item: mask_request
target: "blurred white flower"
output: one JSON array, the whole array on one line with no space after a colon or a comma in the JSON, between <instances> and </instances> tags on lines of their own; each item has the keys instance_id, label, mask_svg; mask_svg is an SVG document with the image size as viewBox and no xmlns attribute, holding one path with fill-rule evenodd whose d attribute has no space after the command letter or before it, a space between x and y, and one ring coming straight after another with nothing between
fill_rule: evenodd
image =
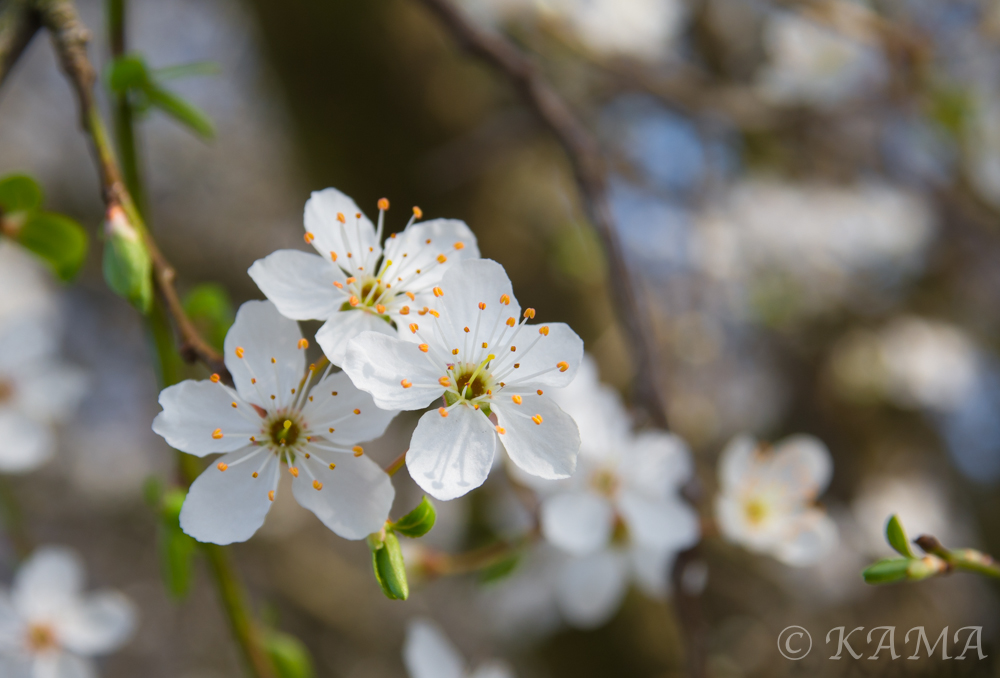
<instances>
[{"instance_id":1,"label":"blurred white flower","mask_svg":"<svg viewBox=\"0 0 1000 678\"><path fill-rule=\"evenodd\" d=\"M55 296L52 289L51 277L38 261L18 245L3 239L0 242L0 320L0 327L11 323L23 321L26 317L48 317L55 312Z\"/></svg>"},{"instance_id":2,"label":"blurred white flower","mask_svg":"<svg viewBox=\"0 0 1000 678\"><path fill-rule=\"evenodd\" d=\"M863 288L870 299L872 283L904 275L918 268L934 234L931 212L923 201L910 193L885 185L863 184L850 188L816 184L795 185L771 180L749 180L735 185L721 203L699 216L696 231L696 249L701 267L711 275L745 290L746 284L782 275L794 282L799 304L808 309L820 310L851 298L854 291Z\"/></svg>"},{"instance_id":3,"label":"blurred white flower","mask_svg":"<svg viewBox=\"0 0 1000 678\"><path fill-rule=\"evenodd\" d=\"M545 390L566 385L575 375L583 353L582 340L563 322L543 326L525 325L535 314L534 309L526 309L519 324L520 308L503 267L491 260L472 260L458 263L445 274L435 292L439 306L409 323L402 339L368 331L351 342L343 368L358 387L372 394L378 407L411 410L420 409L442 397L445 405L424 414L412 436L406 462L410 475L421 488L438 499L449 501L483 484L492 466L498 437L514 463L528 473L545 479L566 478L575 470L580 439L575 422L548 396Z\"/></svg>"},{"instance_id":4,"label":"blurred white flower","mask_svg":"<svg viewBox=\"0 0 1000 678\"><path fill-rule=\"evenodd\" d=\"M557 18L563 20L586 47L598 53L613 56L618 55L650 60L663 58L671 52L683 27L687 12L683 0L550 0L548 6Z\"/></svg>"},{"instance_id":5,"label":"blurred white flower","mask_svg":"<svg viewBox=\"0 0 1000 678\"><path fill-rule=\"evenodd\" d=\"M57 324L37 315L27 315L0 327L0 472L14 473L32 471L49 459L55 450L54 426L67 420L74 412L85 394L86 380L82 371L61 361L58 357L58 343Z\"/></svg>"},{"instance_id":6,"label":"blurred white flower","mask_svg":"<svg viewBox=\"0 0 1000 678\"><path fill-rule=\"evenodd\" d=\"M949 544L968 546L971 536L967 527L968 521L956 520L956 516L945 496L941 484L928 477L908 474L899 476L878 476L865 479L851 506L852 513L861 530L865 541L864 548L867 553L875 555L887 553L885 528L890 515L897 514L910 539L924 534L930 534Z\"/></svg>"},{"instance_id":7,"label":"blurred white flower","mask_svg":"<svg viewBox=\"0 0 1000 678\"><path fill-rule=\"evenodd\" d=\"M579 466L572 479L554 484L532 483L545 497L541 504L541 528L546 540L576 557L566 560L561 577L557 579L557 599L566 619L575 626L592 627L605 622L619 607L631 578L649 595L660 598L667 593L668 572L676 554L694 544L701 535L697 513L679 496L680 488L692 474L689 450L682 440L668 433L649 431L633 435L626 412L616 391L599 383L596 365L586 358L576 379L567 387L553 392L553 399L579 423L582 441Z\"/></svg>"},{"instance_id":8,"label":"blurred white flower","mask_svg":"<svg viewBox=\"0 0 1000 678\"><path fill-rule=\"evenodd\" d=\"M772 450L759 444L749 436L740 436L728 443L719 460L720 492L716 499L716 515L721 533L727 539L754 551L768 554L789 565L802 566L814 564L833 548L838 541L836 525L824 511L814 505L815 498L828 486L832 473L832 461L825 445L813 436L797 435L785 439Z\"/></svg>"},{"instance_id":9,"label":"blurred white flower","mask_svg":"<svg viewBox=\"0 0 1000 678\"><path fill-rule=\"evenodd\" d=\"M326 321L316 335L316 339L333 365L341 366L350 340L367 330L394 335L397 327L404 329L414 314L425 312L434 299L433 290L452 261L479 257L475 236L464 222L444 219L415 223L420 214L418 207L404 231L390 235L382 246L383 221L389 202L381 199L377 230L352 199L334 188L312 193L305 207L305 240L317 250L319 256L295 250L279 250L256 262L249 268L249 275L284 316L298 320L316 319Z\"/></svg>"},{"instance_id":10,"label":"blurred white flower","mask_svg":"<svg viewBox=\"0 0 1000 678\"><path fill-rule=\"evenodd\" d=\"M158 401L164 410L155 418L152 429L177 449L197 456L224 453L218 463L210 465L192 485L179 517L184 532L201 541L223 544L248 540L262 525L275 496L283 462L293 476L293 493L297 501L337 534L348 539L360 539L382 528L395 494L389 476L356 445L381 436L396 413L375 407L369 395L357 390L344 373L324 374L314 385L315 370L306 366L304 349L307 345L296 322L281 316L271 302L250 301L242 305L225 340L225 359L236 389L223 385L215 374L211 381L186 381L163 390Z\"/></svg>"},{"instance_id":11,"label":"blurred white flower","mask_svg":"<svg viewBox=\"0 0 1000 678\"><path fill-rule=\"evenodd\" d=\"M912 317L903 317L893 321L879 333L880 358L885 370L887 395L900 406L923 407L939 410L950 410L959 407L974 391L979 370L976 348L968 336L959 328L949 324Z\"/></svg>"},{"instance_id":12,"label":"blurred white flower","mask_svg":"<svg viewBox=\"0 0 1000 678\"><path fill-rule=\"evenodd\" d=\"M82 592L84 576L83 568L77 556L65 548L46 547L38 550L26 561L17 574L10 595L0 594L0 674L7 678L84 678L96 675L91 657L116 651L130 639L136 625L136 614L132 603L119 592L105 591L86 595Z\"/></svg>"},{"instance_id":13,"label":"blurred white flower","mask_svg":"<svg viewBox=\"0 0 1000 678\"><path fill-rule=\"evenodd\" d=\"M436 625L426 620L418 619L411 622L408 628L403 649L404 662L411 678L513 678L515 674L506 663L495 660L488 661L470 672L464 659Z\"/></svg>"},{"instance_id":14,"label":"blurred white flower","mask_svg":"<svg viewBox=\"0 0 1000 678\"><path fill-rule=\"evenodd\" d=\"M770 62L761 75L760 83L764 96L779 102L808 104L824 107L833 105L865 90L875 88L886 80L887 70L882 56L875 47L848 36L836 29L820 25L809 19L789 12L779 12L772 15L765 27L764 36L765 47L770 56Z\"/></svg>"}]
</instances>

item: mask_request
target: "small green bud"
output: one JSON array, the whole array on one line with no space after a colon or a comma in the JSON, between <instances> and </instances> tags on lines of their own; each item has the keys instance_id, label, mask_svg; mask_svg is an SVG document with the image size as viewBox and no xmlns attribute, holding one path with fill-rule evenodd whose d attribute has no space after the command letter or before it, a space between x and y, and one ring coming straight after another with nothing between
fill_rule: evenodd
<instances>
[{"instance_id":1,"label":"small green bud","mask_svg":"<svg viewBox=\"0 0 1000 678\"><path fill-rule=\"evenodd\" d=\"M369 536L368 540L369 546L372 550L373 567L376 578L386 596L391 599L407 600L409 592L404 560L398 539L394 533L387 530Z\"/></svg>"},{"instance_id":2,"label":"small green bud","mask_svg":"<svg viewBox=\"0 0 1000 678\"><path fill-rule=\"evenodd\" d=\"M884 559L870 566L863 571L863 576L866 583L874 585L892 583L903 580L907 578L907 573L911 560L907 558L895 558L893 559Z\"/></svg>"},{"instance_id":3,"label":"small green bud","mask_svg":"<svg viewBox=\"0 0 1000 678\"><path fill-rule=\"evenodd\" d=\"M890 546L901 555L908 558L914 558L916 557L911 548L906 534L897 516L894 513L889 519L886 526L886 537Z\"/></svg>"},{"instance_id":4,"label":"small green bud","mask_svg":"<svg viewBox=\"0 0 1000 678\"><path fill-rule=\"evenodd\" d=\"M390 525L392 530L410 538L418 538L429 532L434 526L436 519L436 513L434 507L425 496L417 507L394 523Z\"/></svg>"},{"instance_id":5,"label":"small green bud","mask_svg":"<svg viewBox=\"0 0 1000 678\"><path fill-rule=\"evenodd\" d=\"M125 298L144 314L149 312L153 295L151 257L139 234L129 220L123 209L116 205L109 209L105 226L105 244L103 260L103 271L106 282L116 293Z\"/></svg>"}]
</instances>

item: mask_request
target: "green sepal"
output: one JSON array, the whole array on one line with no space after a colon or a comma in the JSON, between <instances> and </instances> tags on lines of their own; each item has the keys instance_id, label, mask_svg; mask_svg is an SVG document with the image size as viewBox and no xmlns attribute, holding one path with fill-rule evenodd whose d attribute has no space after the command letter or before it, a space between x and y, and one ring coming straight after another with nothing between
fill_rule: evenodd
<instances>
[{"instance_id":1,"label":"green sepal","mask_svg":"<svg viewBox=\"0 0 1000 678\"><path fill-rule=\"evenodd\" d=\"M315 675L312 660L309 652L305 645L297 638L289 634L271 629L265 632L264 644L276 671L278 678L311 678Z\"/></svg>"},{"instance_id":2,"label":"green sepal","mask_svg":"<svg viewBox=\"0 0 1000 678\"><path fill-rule=\"evenodd\" d=\"M910 558L915 558L916 556L910 547L905 531L900 522L897 515L893 514L887 522L886 529L886 537L890 546L901 555Z\"/></svg>"},{"instance_id":3,"label":"green sepal","mask_svg":"<svg viewBox=\"0 0 1000 678\"><path fill-rule=\"evenodd\" d=\"M392 530L409 538L418 538L428 533L434 526L436 519L436 512L434 507L425 495L418 506L391 525Z\"/></svg>"},{"instance_id":4,"label":"green sepal","mask_svg":"<svg viewBox=\"0 0 1000 678\"><path fill-rule=\"evenodd\" d=\"M901 581L907 578L907 571L912 560L908 558L896 558L892 559L883 559L865 569L862 574L866 583L874 585L892 583Z\"/></svg>"},{"instance_id":5,"label":"green sepal","mask_svg":"<svg viewBox=\"0 0 1000 678\"><path fill-rule=\"evenodd\" d=\"M373 567L376 578L386 597L390 599L407 600L409 593L408 584L403 556L398 539L394 533L390 531L369 535L368 540L369 546L372 552Z\"/></svg>"}]
</instances>

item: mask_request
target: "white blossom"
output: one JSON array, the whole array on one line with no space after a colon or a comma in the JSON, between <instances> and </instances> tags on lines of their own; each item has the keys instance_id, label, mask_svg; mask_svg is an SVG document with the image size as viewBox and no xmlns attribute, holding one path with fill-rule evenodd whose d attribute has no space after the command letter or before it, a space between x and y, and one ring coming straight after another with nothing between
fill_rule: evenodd
<instances>
[{"instance_id":1,"label":"white blossom","mask_svg":"<svg viewBox=\"0 0 1000 678\"><path fill-rule=\"evenodd\" d=\"M411 410L420 409L443 397L442 406L423 415L412 437L406 461L411 477L428 493L441 500L454 499L481 485L492 467L498 436L512 461L529 474L547 479L566 478L574 471L580 440L576 424L549 396L548 389L564 386L572 380L582 357L583 345L579 337L563 322L540 326L525 324L536 315L534 309L526 309L523 316L503 267L490 259L459 262L446 273L434 291L437 306L412 318L402 338L367 332L352 340L343 368L358 387L372 394L378 407Z\"/></svg>"},{"instance_id":2,"label":"white blossom","mask_svg":"<svg viewBox=\"0 0 1000 678\"><path fill-rule=\"evenodd\" d=\"M475 236L463 221L443 219L415 222L422 212L414 207L414 216L402 233L390 235L382 244L383 223L388 201L381 199L377 229L350 198L336 189L330 188L312 194L305 207L305 240L315 248L319 256L295 250L279 250L256 262L249 268L249 275L284 316L298 320L314 319L325 321L315 338L332 364L341 366L349 341L366 330L395 335L394 325L403 328L417 311L433 302L432 290L452 261L479 257Z\"/></svg>"},{"instance_id":3,"label":"white blossom","mask_svg":"<svg viewBox=\"0 0 1000 678\"><path fill-rule=\"evenodd\" d=\"M88 678L96 675L91 658L118 650L130 639L136 624L134 607L128 599L118 592L105 591L83 595L84 571L78 557L66 548L46 547L38 550L26 561L17 574L10 594L0 594L0 674L6 678Z\"/></svg>"},{"instance_id":4,"label":"white blossom","mask_svg":"<svg viewBox=\"0 0 1000 678\"><path fill-rule=\"evenodd\" d=\"M221 459L210 465L192 485L179 517L184 532L201 541L225 544L249 539L263 523L275 496L283 463L292 475L294 498L337 534L348 539L360 539L381 529L392 505L394 490L388 475L357 444L381 436L396 413L375 407L370 396L355 389L344 373L329 374L329 369L313 384L317 370L306 366L305 349L308 345L295 322L282 316L270 302L251 301L243 304L225 340L225 361L236 388L223 385L216 374L208 381L189 380L165 389L158 398L163 410L154 420L153 429L173 447L196 456L223 453Z\"/></svg>"},{"instance_id":5,"label":"white blossom","mask_svg":"<svg viewBox=\"0 0 1000 678\"><path fill-rule=\"evenodd\" d=\"M0 327L9 324L23 322L26 318L51 317L56 311L56 301L51 285L51 277L41 264L21 247L3 238L0 242L0 291Z\"/></svg>"},{"instance_id":6,"label":"white blossom","mask_svg":"<svg viewBox=\"0 0 1000 678\"><path fill-rule=\"evenodd\" d=\"M575 626L590 627L603 623L619 608L631 578L650 596L661 598L666 595L670 567L677 553L695 544L701 534L697 513L680 497L679 490L692 474L689 449L679 437L661 431L632 432L626 412L616 391L599 383L596 366L587 358L575 380L566 388L553 391L553 399L578 422L582 441L578 469L572 478L546 487L534 482L533 486L546 495L541 504L541 528L547 540L575 557L565 560L562 576L557 579L557 598L564 616Z\"/></svg>"},{"instance_id":7,"label":"white blossom","mask_svg":"<svg viewBox=\"0 0 1000 678\"><path fill-rule=\"evenodd\" d=\"M685 4L680 0L552 0L551 5L556 15L563 19L584 45L599 54L628 56L648 60L662 59L671 51L683 27L686 16Z\"/></svg>"},{"instance_id":8,"label":"white blossom","mask_svg":"<svg viewBox=\"0 0 1000 678\"><path fill-rule=\"evenodd\" d=\"M814 564L833 548L838 539L836 525L824 511L814 505L815 499L828 486L832 473L832 461L826 446L813 436L797 435L786 439L771 449L747 436L739 436L728 443L719 460L720 492L716 499L716 515L720 531L725 538L754 551L768 554L789 565L800 566Z\"/></svg>"},{"instance_id":9,"label":"white blossom","mask_svg":"<svg viewBox=\"0 0 1000 678\"><path fill-rule=\"evenodd\" d=\"M771 16L765 28L764 37L765 47L770 56L770 63L762 74L760 84L765 96L778 102L799 103L828 107L881 84L886 78L886 65L877 48L843 32L837 28L824 26L794 13L780 12Z\"/></svg>"},{"instance_id":10,"label":"white blossom","mask_svg":"<svg viewBox=\"0 0 1000 678\"><path fill-rule=\"evenodd\" d=\"M403 653L404 663L411 678L513 678L515 674L506 663L496 660L485 662L472 671L468 670L466 662L437 626L426 620L418 619L411 622L407 630Z\"/></svg>"},{"instance_id":11,"label":"white blossom","mask_svg":"<svg viewBox=\"0 0 1000 678\"><path fill-rule=\"evenodd\" d=\"M63 362L58 356L58 326L51 319L35 315L26 315L14 322L7 323L0 327L0 472L15 473L30 471L40 466L51 457L56 447L55 426L67 420L74 412L85 393L86 379L82 371Z\"/></svg>"}]
</instances>

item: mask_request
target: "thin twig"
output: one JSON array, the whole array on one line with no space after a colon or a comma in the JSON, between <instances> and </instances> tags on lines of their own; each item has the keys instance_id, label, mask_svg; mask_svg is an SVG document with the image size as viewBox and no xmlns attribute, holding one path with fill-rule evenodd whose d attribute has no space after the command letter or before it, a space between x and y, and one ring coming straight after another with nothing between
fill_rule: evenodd
<instances>
[{"instance_id":1,"label":"thin twig","mask_svg":"<svg viewBox=\"0 0 1000 678\"><path fill-rule=\"evenodd\" d=\"M28 0L7 0L0 9L0 87L14 65L40 28L40 21L38 15L30 9Z\"/></svg>"},{"instance_id":2,"label":"thin twig","mask_svg":"<svg viewBox=\"0 0 1000 678\"><path fill-rule=\"evenodd\" d=\"M406 457L408 450L405 450L387 466L383 470L390 476L392 476L402 468L405 464Z\"/></svg>"},{"instance_id":3,"label":"thin twig","mask_svg":"<svg viewBox=\"0 0 1000 678\"><path fill-rule=\"evenodd\" d=\"M187 315L175 286L176 272L159 248L149 232L123 180L107 130L94 99L93 86L96 79L95 71L87 55L86 46L91 34L82 23L73 0L33 0L41 21L51 34L60 63L74 90L78 101L82 127L92 142L99 171L104 202L107 208L121 207L132 224L141 234L152 259L154 281L176 326L179 337L179 351L187 362L199 361L227 380L231 380L221 355L204 340Z\"/></svg>"},{"instance_id":4,"label":"thin twig","mask_svg":"<svg viewBox=\"0 0 1000 678\"><path fill-rule=\"evenodd\" d=\"M542 76L533 62L503 36L485 30L468 21L460 9L448 0L418 0L440 19L451 35L462 47L500 72L511 84L537 117L559 141L571 162L587 216L598 232L607 255L615 284L611 285L615 304L632 345L637 371L636 389L639 401L657 426L666 427L666 403L661 390L649 313L642 299L629 267L615 226L608 199L603 158L597 143L590 133Z\"/></svg>"}]
</instances>

